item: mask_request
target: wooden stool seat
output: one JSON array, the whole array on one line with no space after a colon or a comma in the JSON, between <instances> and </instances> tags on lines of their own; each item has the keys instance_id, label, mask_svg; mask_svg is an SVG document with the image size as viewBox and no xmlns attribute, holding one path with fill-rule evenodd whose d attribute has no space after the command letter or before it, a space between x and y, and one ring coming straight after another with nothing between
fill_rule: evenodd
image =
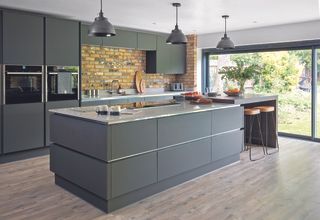
<instances>
[{"instance_id":1,"label":"wooden stool seat","mask_svg":"<svg viewBox=\"0 0 320 220\"><path fill-rule=\"evenodd\" d=\"M273 106L258 106L253 108L261 110L259 111L265 113L267 112L271 112L275 111L275 107Z\"/></svg>"},{"instance_id":2,"label":"wooden stool seat","mask_svg":"<svg viewBox=\"0 0 320 220\"><path fill-rule=\"evenodd\" d=\"M260 110L259 109L251 108L247 108L245 109L244 110L244 114L247 115L256 115L260 114Z\"/></svg>"}]
</instances>

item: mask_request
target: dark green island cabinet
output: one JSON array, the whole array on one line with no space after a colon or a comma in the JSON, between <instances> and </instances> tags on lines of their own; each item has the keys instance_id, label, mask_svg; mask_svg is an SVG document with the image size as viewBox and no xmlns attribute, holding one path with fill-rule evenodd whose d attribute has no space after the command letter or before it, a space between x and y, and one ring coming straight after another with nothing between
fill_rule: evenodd
<instances>
[{"instance_id":1,"label":"dark green island cabinet","mask_svg":"<svg viewBox=\"0 0 320 220\"><path fill-rule=\"evenodd\" d=\"M243 108L237 105L217 104L210 106L195 106L185 103L180 106L168 107L161 107L153 109L143 109L136 115L108 116L97 116L92 107L86 107L75 109L56 110L51 117L51 139L53 143L50 149L50 170L55 173L55 183L103 210L109 212L171 187L229 164L239 161L241 149L243 145Z\"/></svg>"}]
</instances>

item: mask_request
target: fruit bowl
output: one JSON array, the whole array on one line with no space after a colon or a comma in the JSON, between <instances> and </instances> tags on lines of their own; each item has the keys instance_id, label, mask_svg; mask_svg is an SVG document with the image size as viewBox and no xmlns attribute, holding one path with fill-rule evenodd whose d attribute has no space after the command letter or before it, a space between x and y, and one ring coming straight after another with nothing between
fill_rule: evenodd
<instances>
[{"instance_id":1,"label":"fruit bowl","mask_svg":"<svg viewBox=\"0 0 320 220\"><path fill-rule=\"evenodd\" d=\"M224 91L224 93L228 96L239 96L240 95L240 91Z\"/></svg>"}]
</instances>

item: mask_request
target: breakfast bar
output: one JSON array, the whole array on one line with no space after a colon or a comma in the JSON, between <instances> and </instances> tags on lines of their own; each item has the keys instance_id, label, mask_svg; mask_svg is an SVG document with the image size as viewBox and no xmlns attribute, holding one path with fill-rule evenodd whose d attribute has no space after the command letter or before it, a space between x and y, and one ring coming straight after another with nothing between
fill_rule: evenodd
<instances>
[{"instance_id":1,"label":"breakfast bar","mask_svg":"<svg viewBox=\"0 0 320 220\"><path fill-rule=\"evenodd\" d=\"M98 115L95 111L96 107L82 107L52 110L50 128L52 144L50 150L50 169L55 175L55 183L104 211L109 212L166 189L240 160L240 152L243 146L243 107L237 104L214 103L207 105L195 105L185 101L174 105L137 109L124 112L120 116Z\"/></svg>"}]
</instances>

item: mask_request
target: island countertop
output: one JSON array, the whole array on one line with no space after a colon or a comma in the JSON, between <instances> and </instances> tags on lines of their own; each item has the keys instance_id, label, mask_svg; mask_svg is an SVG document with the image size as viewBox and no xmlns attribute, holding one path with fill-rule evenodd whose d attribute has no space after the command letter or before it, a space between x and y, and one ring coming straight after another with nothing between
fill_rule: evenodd
<instances>
[{"instance_id":1,"label":"island countertop","mask_svg":"<svg viewBox=\"0 0 320 220\"><path fill-rule=\"evenodd\" d=\"M216 103L204 105L199 105L191 104L186 101L175 105L158 107L137 109L135 110L129 110L131 114L123 113L119 116L102 115L98 115L95 111L96 111L97 106L84 107L80 107L60 109L54 109L49 111L56 114L65 115L71 117L81 118L85 120L95 121L95 122L103 124L115 124L136 121L150 119L166 117L185 114L199 112L215 110L219 109L230 108L240 106L237 104L232 104Z\"/></svg>"},{"instance_id":2,"label":"island countertop","mask_svg":"<svg viewBox=\"0 0 320 220\"><path fill-rule=\"evenodd\" d=\"M247 104L255 103L260 102L264 102L268 101L277 100L278 96L276 95L272 95L254 94L246 94L242 96L223 96L211 97L212 101L218 103L225 103L242 105Z\"/></svg>"}]
</instances>

